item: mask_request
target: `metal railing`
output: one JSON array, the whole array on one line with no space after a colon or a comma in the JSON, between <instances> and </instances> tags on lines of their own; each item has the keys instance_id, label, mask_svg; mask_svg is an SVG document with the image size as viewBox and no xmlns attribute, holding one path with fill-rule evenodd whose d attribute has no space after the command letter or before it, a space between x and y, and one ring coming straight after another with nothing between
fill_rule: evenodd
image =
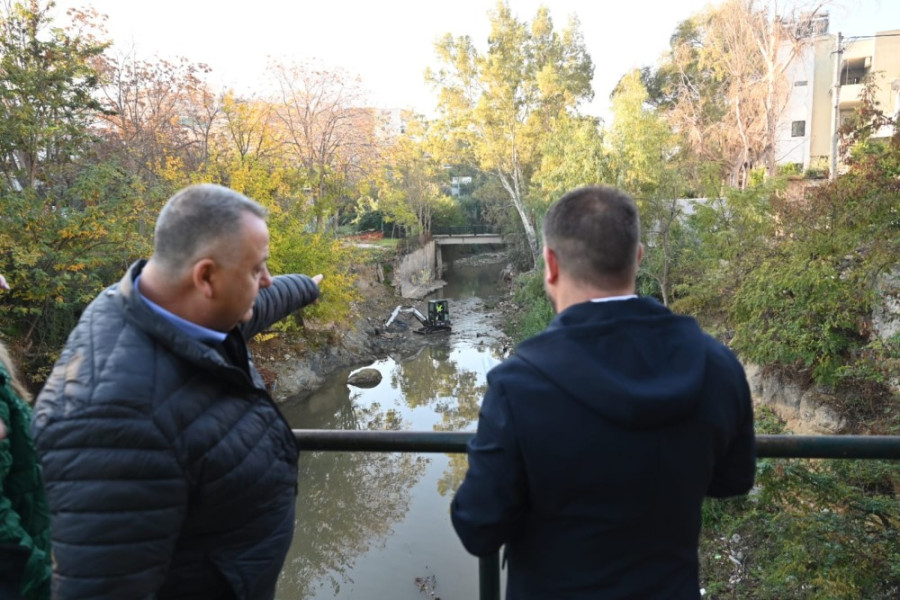
<instances>
[{"instance_id":1,"label":"metal railing","mask_svg":"<svg viewBox=\"0 0 900 600\"><path fill-rule=\"evenodd\" d=\"M495 227L487 225L468 225L466 226L440 227L433 227L430 234L434 235L499 235L500 231Z\"/></svg>"},{"instance_id":2,"label":"metal railing","mask_svg":"<svg viewBox=\"0 0 900 600\"><path fill-rule=\"evenodd\" d=\"M464 453L469 440L474 436L473 432L317 430L294 430L294 435L301 450L312 451L453 453ZM757 435L756 440L758 458L801 458L854 459L900 459L900 436L870 436L848 435L812 436L806 435ZM479 600L500 600L500 567L499 552L489 556L479 558Z\"/></svg>"}]
</instances>

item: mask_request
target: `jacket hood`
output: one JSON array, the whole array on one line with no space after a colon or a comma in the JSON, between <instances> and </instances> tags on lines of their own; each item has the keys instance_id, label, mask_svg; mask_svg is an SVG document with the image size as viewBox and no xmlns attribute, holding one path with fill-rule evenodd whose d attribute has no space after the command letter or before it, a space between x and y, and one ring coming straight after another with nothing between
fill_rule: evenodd
<instances>
[{"instance_id":1,"label":"jacket hood","mask_svg":"<svg viewBox=\"0 0 900 600\"><path fill-rule=\"evenodd\" d=\"M604 417L629 428L649 428L677 421L691 413L699 400L704 380L707 346L704 333L693 318L676 315L650 297L608 302L586 302L572 306L556 316L544 332L522 343L516 351L516 356L528 363L565 392Z\"/></svg>"}]
</instances>

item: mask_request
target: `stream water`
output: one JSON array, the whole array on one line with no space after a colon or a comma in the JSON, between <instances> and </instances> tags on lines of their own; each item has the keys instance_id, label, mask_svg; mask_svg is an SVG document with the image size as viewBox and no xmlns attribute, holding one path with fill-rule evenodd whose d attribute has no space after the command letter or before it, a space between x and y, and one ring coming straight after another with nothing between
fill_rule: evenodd
<instances>
[{"instance_id":1,"label":"stream water","mask_svg":"<svg viewBox=\"0 0 900 600\"><path fill-rule=\"evenodd\" d=\"M300 458L296 534L279 581L277 600L361 599L420 600L468 600L478 596L478 561L463 550L449 522L449 503L467 467L464 454L359 453L355 452L306 452ZM383 381L372 389L350 388L345 383L350 370L337 371L322 388L309 396L287 399L282 409L294 428L327 429L384 429L474 431L487 373L504 355L503 338L492 322L489 308L496 299L502 262L476 266L451 266L443 277L449 284L431 297L449 298L453 332L426 336L421 351L409 358L380 360L369 366L381 372ZM424 314L426 301L416 305Z\"/></svg>"}]
</instances>

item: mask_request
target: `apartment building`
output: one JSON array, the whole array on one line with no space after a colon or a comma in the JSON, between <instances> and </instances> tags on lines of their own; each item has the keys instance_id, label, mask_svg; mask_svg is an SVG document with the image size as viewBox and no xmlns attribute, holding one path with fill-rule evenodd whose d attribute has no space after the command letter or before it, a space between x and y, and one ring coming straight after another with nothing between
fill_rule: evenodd
<instances>
[{"instance_id":1,"label":"apartment building","mask_svg":"<svg viewBox=\"0 0 900 600\"><path fill-rule=\"evenodd\" d=\"M810 41L789 63L785 73L789 87L786 103L777 124L776 159L779 164L795 163L805 168L827 168L831 157L833 128L837 111L841 122L860 105L865 81L872 77L877 87L876 98L880 108L887 114L897 116L900 109L900 29L881 31L866 37L842 38L838 49L839 35L827 33L827 18L816 27L809 29ZM891 127L876 133L876 137L888 137L894 133ZM835 72L838 60L839 66L837 87ZM836 90L838 100L836 108L833 95Z\"/></svg>"}]
</instances>

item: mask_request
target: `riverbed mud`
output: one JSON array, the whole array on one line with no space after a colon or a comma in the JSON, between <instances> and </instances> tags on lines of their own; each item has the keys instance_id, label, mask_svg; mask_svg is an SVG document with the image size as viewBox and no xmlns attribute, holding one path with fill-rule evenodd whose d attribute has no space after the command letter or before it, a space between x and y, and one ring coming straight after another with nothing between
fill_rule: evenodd
<instances>
[{"instance_id":1,"label":"riverbed mud","mask_svg":"<svg viewBox=\"0 0 900 600\"><path fill-rule=\"evenodd\" d=\"M477 345L501 346L506 350L511 346L502 332L502 313L496 310L500 303L497 299L467 298L451 301L452 333L415 334L420 325L412 314L402 312L388 329L384 325L397 305L412 305L425 314L427 302L402 299L389 284L379 283L376 269L359 273L356 285L361 298L351 311L356 317L353 323L343 331L310 331L305 335L282 333L263 341L255 340L251 342L255 363L266 380L276 400L305 395L315 390L336 370L366 366L379 359L389 357L399 360L415 355L423 346L441 342L441 336L461 336ZM505 261L505 255L498 253L471 257L460 264L479 265ZM502 297L507 291L502 280L498 282L497 298Z\"/></svg>"}]
</instances>

